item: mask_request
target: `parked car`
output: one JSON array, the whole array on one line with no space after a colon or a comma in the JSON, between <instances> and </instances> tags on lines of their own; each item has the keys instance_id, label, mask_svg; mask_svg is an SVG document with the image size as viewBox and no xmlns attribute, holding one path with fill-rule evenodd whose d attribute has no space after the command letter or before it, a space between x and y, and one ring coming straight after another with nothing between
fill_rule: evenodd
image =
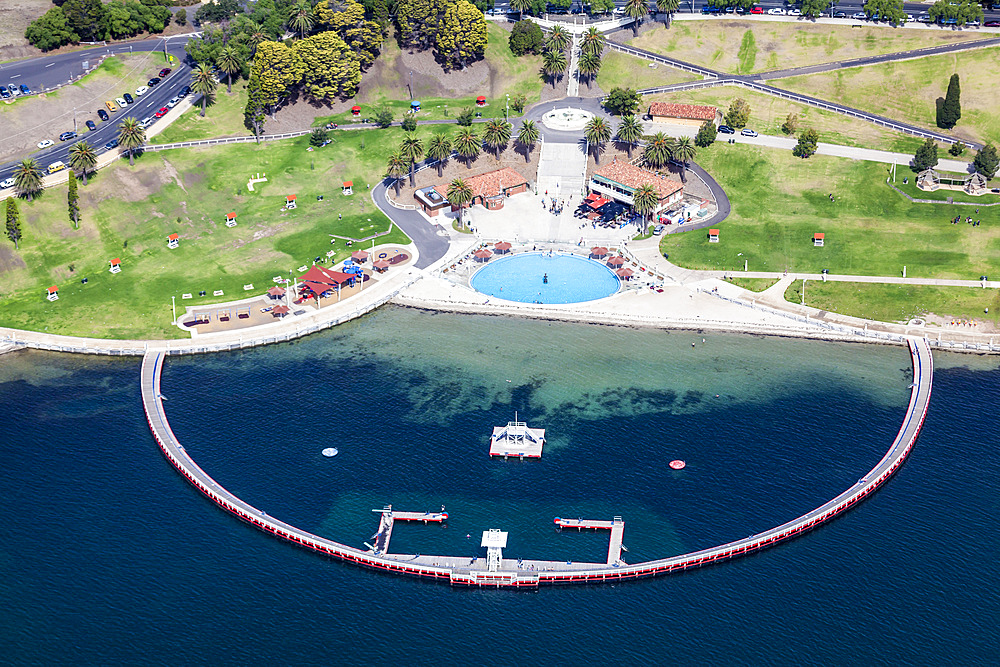
<instances>
[{"instance_id":1,"label":"parked car","mask_svg":"<svg viewBox=\"0 0 1000 667\"><path fill-rule=\"evenodd\" d=\"M15 97L19 95L20 94L18 89L16 85L10 83L7 87L11 96Z\"/></svg>"},{"instance_id":2,"label":"parked car","mask_svg":"<svg viewBox=\"0 0 1000 667\"><path fill-rule=\"evenodd\" d=\"M97 112L98 117L103 121L108 121L109 119L109 114L103 109L98 109Z\"/></svg>"},{"instance_id":3,"label":"parked car","mask_svg":"<svg viewBox=\"0 0 1000 667\"><path fill-rule=\"evenodd\" d=\"M140 97L146 93L150 89L146 86L142 86L135 90L135 96Z\"/></svg>"},{"instance_id":4,"label":"parked car","mask_svg":"<svg viewBox=\"0 0 1000 667\"><path fill-rule=\"evenodd\" d=\"M917 22L930 23L931 21L931 17L927 14L921 14L916 17Z\"/></svg>"},{"instance_id":5,"label":"parked car","mask_svg":"<svg viewBox=\"0 0 1000 667\"><path fill-rule=\"evenodd\" d=\"M160 83L160 79L156 77L152 77L147 83L148 86L151 87L158 85Z\"/></svg>"},{"instance_id":6,"label":"parked car","mask_svg":"<svg viewBox=\"0 0 1000 667\"><path fill-rule=\"evenodd\" d=\"M60 141L67 141L75 138L78 136L76 132L72 132L68 131L63 133L59 136Z\"/></svg>"},{"instance_id":7,"label":"parked car","mask_svg":"<svg viewBox=\"0 0 1000 667\"><path fill-rule=\"evenodd\" d=\"M742 136L753 137L757 137L758 133L754 130L747 128L743 128L740 133Z\"/></svg>"},{"instance_id":8,"label":"parked car","mask_svg":"<svg viewBox=\"0 0 1000 667\"><path fill-rule=\"evenodd\" d=\"M112 150L118 146L118 141L117 139L113 139L106 144L105 147L106 150Z\"/></svg>"},{"instance_id":9,"label":"parked car","mask_svg":"<svg viewBox=\"0 0 1000 667\"><path fill-rule=\"evenodd\" d=\"M87 127L89 131L96 131L97 129L96 124L91 120L87 120L85 124Z\"/></svg>"},{"instance_id":10,"label":"parked car","mask_svg":"<svg viewBox=\"0 0 1000 667\"><path fill-rule=\"evenodd\" d=\"M127 92L123 94L123 98L127 104L132 104L134 103L134 99L131 94Z\"/></svg>"},{"instance_id":11,"label":"parked car","mask_svg":"<svg viewBox=\"0 0 1000 667\"><path fill-rule=\"evenodd\" d=\"M984 24L985 27L1000 27L1000 21L989 21L985 23Z\"/></svg>"},{"instance_id":12,"label":"parked car","mask_svg":"<svg viewBox=\"0 0 1000 667\"><path fill-rule=\"evenodd\" d=\"M852 13L851 18L857 20L864 20L868 17L867 16L864 12L857 12L853 14Z\"/></svg>"},{"instance_id":13,"label":"parked car","mask_svg":"<svg viewBox=\"0 0 1000 667\"><path fill-rule=\"evenodd\" d=\"M154 115L156 118L160 118L167 114L169 110L168 107L164 106L159 109Z\"/></svg>"},{"instance_id":14,"label":"parked car","mask_svg":"<svg viewBox=\"0 0 1000 667\"><path fill-rule=\"evenodd\" d=\"M129 104L124 98L120 97L114 100L117 105L118 106L123 108L127 106Z\"/></svg>"},{"instance_id":15,"label":"parked car","mask_svg":"<svg viewBox=\"0 0 1000 667\"><path fill-rule=\"evenodd\" d=\"M785 15L786 11L782 8L772 8L767 10L767 14L772 15Z\"/></svg>"},{"instance_id":16,"label":"parked car","mask_svg":"<svg viewBox=\"0 0 1000 667\"><path fill-rule=\"evenodd\" d=\"M787 11L787 15L792 16L800 16L801 14L801 10L797 8L792 8Z\"/></svg>"},{"instance_id":17,"label":"parked car","mask_svg":"<svg viewBox=\"0 0 1000 667\"><path fill-rule=\"evenodd\" d=\"M158 75L161 79L166 77L172 71L171 68L164 68L160 70Z\"/></svg>"},{"instance_id":18,"label":"parked car","mask_svg":"<svg viewBox=\"0 0 1000 667\"><path fill-rule=\"evenodd\" d=\"M19 86L21 94L26 95L30 95L31 91L29 87L24 84L22 84Z\"/></svg>"},{"instance_id":19,"label":"parked car","mask_svg":"<svg viewBox=\"0 0 1000 667\"><path fill-rule=\"evenodd\" d=\"M54 145L54 141L46 139L41 141L37 144L38 149L43 149L48 147Z\"/></svg>"},{"instance_id":20,"label":"parked car","mask_svg":"<svg viewBox=\"0 0 1000 667\"><path fill-rule=\"evenodd\" d=\"M967 20L966 26L969 27L979 27L981 23L977 20L973 19L968 21Z\"/></svg>"},{"instance_id":21,"label":"parked car","mask_svg":"<svg viewBox=\"0 0 1000 667\"><path fill-rule=\"evenodd\" d=\"M837 11L833 16L835 18L847 18L847 16L846 12L841 11Z\"/></svg>"},{"instance_id":22,"label":"parked car","mask_svg":"<svg viewBox=\"0 0 1000 667\"><path fill-rule=\"evenodd\" d=\"M144 129L148 128L155 121L155 117L146 117L140 121L139 125Z\"/></svg>"},{"instance_id":23,"label":"parked car","mask_svg":"<svg viewBox=\"0 0 1000 667\"><path fill-rule=\"evenodd\" d=\"M172 108L176 106L179 102L180 98L175 96L175 97L168 101L167 106L167 107Z\"/></svg>"},{"instance_id":24,"label":"parked car","mask_svg":"<svg viewBox=\"0 0 1000 667\"><path fill-rule=\"evenodd\" d=\"M190 94L191 90L190 86L185 85L180 91L179 90L178 97L183 98Z\"/></svg>"},{"instance_id":25,"label":"parked car","mask_svg":"<svg viewBox=\"0 0 1000 667\"><path fill-rule=\"evenodd\" d=\"M750 13L752 14L759 15L764 13L764 11L761 7L757 6L755 6L750 9Z\"/></svg>"},{"instance_id":26,"label":"parked car","mask_svg":"<svg viewBox=\"0 0 1000 667\"><path fill-rule=\"evenodd\" d=\"M660 235L665 231L665 227L663 224L659 224L654 227L653 232L654 235Z\"/></svg>"},{"instance_id":27,"label":"parked car","mask_svg":"<svg viewBox=\"0 0 1000 667\"><path fill-rule=\"evenodd\" d=\"M15 178L8 178L0 183L0 189L5 189L9 188L14 187L15 183Z\"/></svg>"},{"instance_id":28,"label":"parked car","mask_svg":"<svg viewBox=\"0 0 1000 667\"><path fill-rule=\"evenodd\" d=\"M7 99L11 98L11 94L7 89L6 87L0 86L0 98Z\"/></svg>"},{"instance_id":29,"label":"parked car","mask_svg":"<svg viewBox=\"0 0 1000 667\"><path fill-rule=\"evenodd\" d=\"M719 133L728 134L735 134L735 130L727 125L721 125L717 128Z\"/></svg>"},{"instance_id":30,"label":"parked car","mask_svg":"<svg viewBox=\"0 0 1000 667\"><path fill-rule=\"evenodd\" d=\"M49 174L55 173L62 170L66 168L66 164L61 161L57 161L48 165L47 170Z\"/></svg>"},{"instance_id":31,"label":"parked car","mask_svg":"<svg viewBox=\"0 0 1000 667\"><path fill-rule=\"evenodd\" d=\"M118 108L115 103L109 100L109 101L104 102L108 110L109 111L113 113L118 111Z\"/></svg>"}]
</instances>

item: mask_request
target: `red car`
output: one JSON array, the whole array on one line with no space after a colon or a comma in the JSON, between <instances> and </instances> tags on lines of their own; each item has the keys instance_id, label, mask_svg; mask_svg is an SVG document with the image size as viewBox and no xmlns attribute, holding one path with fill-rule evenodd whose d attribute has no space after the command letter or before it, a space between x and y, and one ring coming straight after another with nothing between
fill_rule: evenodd
<instances>
[{"instance_id":1,"label":"red car","mask_svg":"<svg viewBox=\"0 0 1000 667\"><path fill-rule=\"evenodd\" d=\"M753 14L763 14L764 10L760 7L759 6L755 6L750 9L750 13Z\"/></svg>"},{"instance_id":2,"label":"red car","mask_svg":"<svg viewBox=\"0 0 1000 667\"><path fill-rule=\"evenodd\" d=\"M172 70L169 68L162 68L159 73L159 77L162 78L166 77Z\"/></svg>"},{"instance_id":3,"label":"red car","mask_svg":"<svg viewBox=\"0 0 1000 667\"><path fill-rule=\"evenodd\" d=\"M162 107L154 114L156 118L160 118L167 114L170 108L166 107Z\"/></svg>"}]
</instances>

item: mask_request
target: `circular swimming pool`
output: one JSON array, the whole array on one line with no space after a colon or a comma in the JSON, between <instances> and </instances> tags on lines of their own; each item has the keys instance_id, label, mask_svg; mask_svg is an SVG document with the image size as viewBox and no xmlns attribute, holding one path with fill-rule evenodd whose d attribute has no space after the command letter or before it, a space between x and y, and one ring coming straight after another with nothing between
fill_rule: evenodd
<instances>
[{"instance_id":1,"label":"circular swimming pool","mask_svg":"<svg viewBox=\"0 0 1000 667\"><path fill-rule=\"evenodd\" d=\"M515 255L492 260L472 276L471 285L477 291L498 298L517 302L555 304L591 301L612 295L618 291L620 284L618 277L605 265L595 261L574 255L553 255L535 252Z\"/></svg>"}]
</instances>

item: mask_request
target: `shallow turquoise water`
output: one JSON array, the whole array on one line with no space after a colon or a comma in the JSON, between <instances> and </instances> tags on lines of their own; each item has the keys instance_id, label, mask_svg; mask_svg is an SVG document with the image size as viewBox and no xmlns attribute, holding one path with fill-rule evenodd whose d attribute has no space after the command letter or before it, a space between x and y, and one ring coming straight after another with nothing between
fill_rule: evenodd
<instances>
[{"instance_id":1,"label":"shallow turquoise water","mask_svg":"<svg viewBox=\"0 0 1000 667\"><path fill-rule=\"evenodd\" d=\"M924 433L902 470L872 498L820 530L751 557L689 573L615 586L544 588L531 593L460 589L359 569L300 550L242 524L204 499L165 462L148 433L138 395L138 361L26 352L0 357L0 568L0 647L8 664L208 663L557 664L608 662L786 664L992 664L999 642L994 575L999 458L988 436L1000 426L994 410L1000 371L978 358L937 355L934 394ZM295 343L231 354L167 360L163 380L167 414L179 438L211 475L270 513L353 545L368 539L378 524L370 510L389 502L403 509L449 508L448 526L400 526L392 550L466 554L466 534L494 526L510 531L509 556L586 558L602 555L607 535L553 531L553 515L624 516L627 559L655 557L754 532L810 508L851 484L880 457L900 425L908 393L909 359L904 349L765 338L662 332L384 309L351 324ZM552 444L540 461L498 461L486 456L488 432L517 409L526 421L548 428ZM673 457L689 461L684 472L665 468ZM319 453L331 444L341 450L332 460Z\"/></svg>"},{"instance_id":2,"label":"shallow turquoise water","mask_svg":"<svg viewBox=\"0 0 1000 667\"><path fill-rule=\"evenodd\" d=\"M573 255L551 255L547 253L527 253L493 259L472 276L471 285L475 290L494 297L516 302L531 303L558 304L591 301L609 296L618 291L620 284L618 277L605 265L596 261Z\"/></svg>"}]
</instances>

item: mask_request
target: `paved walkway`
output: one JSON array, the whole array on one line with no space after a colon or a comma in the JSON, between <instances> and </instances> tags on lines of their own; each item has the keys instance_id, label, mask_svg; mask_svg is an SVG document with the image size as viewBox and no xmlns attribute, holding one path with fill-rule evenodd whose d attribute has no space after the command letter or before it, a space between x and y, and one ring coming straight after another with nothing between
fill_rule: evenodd
<instances>
[{"instance_id":1,"label":"paved walkway","mask_svg":"<svg viewBox=\"0 0 1000 667\"><path fill-rule=\"evenodd\" d=\"M579 33L573 32L572 39L569 50L570 60L568 66L568 72L567 97L578 97L580 85L579 60L581 54Z\"/></svg>"}]
</instances>

